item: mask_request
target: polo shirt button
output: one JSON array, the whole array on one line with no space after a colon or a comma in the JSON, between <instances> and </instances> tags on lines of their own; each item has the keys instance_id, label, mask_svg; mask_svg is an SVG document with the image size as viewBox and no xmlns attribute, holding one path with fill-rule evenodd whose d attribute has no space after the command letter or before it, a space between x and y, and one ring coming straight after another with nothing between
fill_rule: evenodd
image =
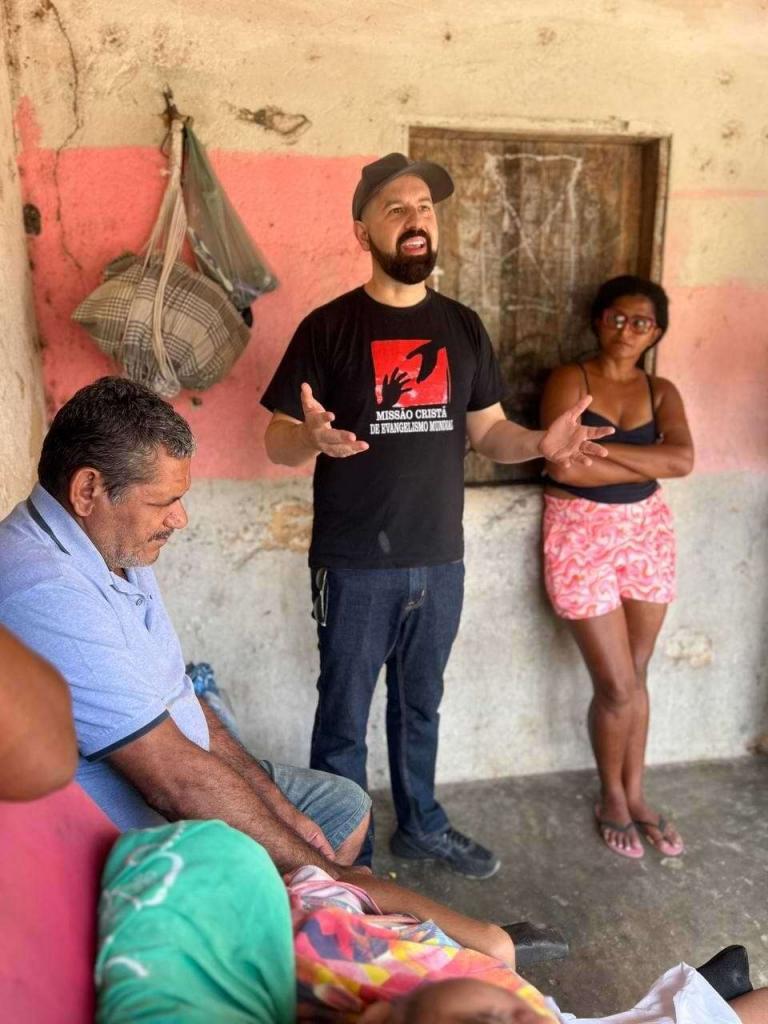
<instances>
[{"instance_id":1,"label":"polo shirt button","mask_svg":"<svg viewBox=\"0 0 768 1024\"><path fill-rule=\"evenodd\" d=\"M141 606L144 602L144 598L140 596L136 598L136 606Z\"/></svg>"}]
</instances>

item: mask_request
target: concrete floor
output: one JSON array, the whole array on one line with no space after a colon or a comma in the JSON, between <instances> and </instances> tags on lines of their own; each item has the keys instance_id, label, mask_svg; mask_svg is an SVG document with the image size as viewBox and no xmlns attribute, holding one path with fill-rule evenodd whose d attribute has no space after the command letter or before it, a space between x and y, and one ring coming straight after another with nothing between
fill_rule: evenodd
<instances>
[{"instance_id":1,"label":"concrete floor","mask_svg":"<svg viewBox=\"0 0 768 1024\"><path fill-rule=\"evenodd\" d=\"M464 912L501 923L525 919L559 927L572 943L569 960L531 968L526 976L564 1009L583 1017L629 1009L660 973L682 959L696 966L730 943L743 943L750 954L753 985L768 985L768 758L658 766L648 771L647 791L651 803L673 816L688 846L682 858L663 858L648 846L644 859L635 862L611 853L602 843L591 821L597 780L593 772L569 772L445 786L438 791L454 825L495 850L504 862L497 876L485 881L471 881L444 870L392 858L386 846L394 822L388 793L375 793L377 836L375 867L378 873L394 872L399 883L422 891Z\"/></svg>"}]
</instances>

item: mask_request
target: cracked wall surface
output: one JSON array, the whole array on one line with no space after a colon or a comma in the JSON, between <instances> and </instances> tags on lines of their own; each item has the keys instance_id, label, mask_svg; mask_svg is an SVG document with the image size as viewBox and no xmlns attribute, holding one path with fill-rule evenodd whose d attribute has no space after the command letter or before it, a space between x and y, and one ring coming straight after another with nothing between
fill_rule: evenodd
<instances>
[{"instance_id":1,"label":"cracked wall surface","mask_svg":"<svg viewBox=\"0 0 768 1024\"><path fill-rule=\"evenodd\" d=\"M43 426L42 376L37 346L23 217L12 123L12 106L3 11L0 7L0 237L2 241L2 257L0 261L0 315L3 319L0 334L0 517L28 492L32 480L41 442Z\"/></svg>"},{"instance_id":2,"label":"cracked wall surface","mask_svg":"<svg viewBox=\"0 0 768 1024\"><path fill-rule=\"evenodd\" d=\"M651 0L589 0L576 6L559 0L479 1L468 9L445 0L419 6L373 4L372 0L297 1L287 6L236 0L223 7L206 0L171 0L161 6L130 0L116 7L99 0L1 0L7 21L8 57L47 396L51 410L110 366L69 314L99 280L102 266L126 249L139 249L149 233L165 181L161 90L170 83L180 110L191 115L228 193L281 284L255 304L251 344L225 381L201 395L182 394L176 403L198 435L191 527L164 551L159 569L190 657L214 662L255 743L268 736L276 756L304 760L314 699L315 645L308 609L305 551L310 524L308 480L267 462L261 443L267 416L257 403L295 327L308 310L364 280L367 266L351 235L349 202L361 165L378 153L406 149L409 124L562 134L669 135L673 139L662 278L672 297L672 324L659 352L658 372L676 381L686 401L698 450L695 476L668 486L679 518L681 594L664 627L652 673L655 706L649 755L654 760L738 754L768 726L762 630L768 595L763 573L768 454L768 349L764 325L768 304L768 120L754 99L764 91L768 36L764 0L717 0L703 5ZM590 687L568 638L543 601L538 564L538 491L498 488L467 493L468 594L461 637L449 671L440 774L451 779L584 766L590 759L582 722ZM381 703L372 721L372 775L384 777Z\"/></svg>"},{"instance_id":3,"label":"cracked wall surface","mask_svg":"<svg viewBox=\"0 0 768 1024\"><path fill-rule=\"evenodd\" d=\"M589 767L592 761L585 725L591 685L566 627L549 613L539 563L540 491L535 487L493 488L471 490L467 504L466 602L460 632L447 670L438 769L442 781ZM171 615L181 624L181 636L187 658L212 662L233 703L249 745L282 760L305 762L313 717L317 668L315 624L310 616L310 581L304 552L290 544L275 544L271 524L306 509L312 494L307 480L272 482L199 480L194 483L187 503L191 525L164 549L157 570ZM767 729L768 655L764 625L768 612L764 575L768 552L768 479L729 473L676 481L665 487L679 530L679 599L671 606L649 675L653 715L648 755L653 763L739 756ZM387 784L382 684L376 693L369 731L371 784Z\"/></svg>"},{"instance_id":4,"label":"cracked wall surface","mask_svg":"<svg viewBox=\"0 0 768 1024\"><path fill-rule=\"evenodd\" d=\"M672 327L659 353L659 369L682 384L698 445L700 470L764 469L768 439L768 404L761 399L768 367L761 318L768 278L768 122L751 99L763 86L768 34L762 0L718 0L702 16L658 0L590 0L575 11L554 0L507 5L481 0L470 13L444 0L419 11L338 0L324 6L302 0L288 7L236 0L224 11L209 2L173 0L159 8L129 0L118 8L75 0L5 0L25 202L40 211L40 234L32 239L37 316L43 340L47 390L53 407L109 365L68 317L81 298L96 286L105 262L146 241L163 184L161 89L170 83L182 111L190 112L232 199L282 284L256 304L252 343L232 374L189 411L200 440L199 474L247 479L284 476L267 463L259 442L267 417L256 401L298 321L306 311L363 279L366 265L350 233L349 200L362 163L377 153L406 147L409 123L499 130L672 135L664 274L673 302ZM713 387L723 401L712 408Z\"/></svg>"}]
</instances>

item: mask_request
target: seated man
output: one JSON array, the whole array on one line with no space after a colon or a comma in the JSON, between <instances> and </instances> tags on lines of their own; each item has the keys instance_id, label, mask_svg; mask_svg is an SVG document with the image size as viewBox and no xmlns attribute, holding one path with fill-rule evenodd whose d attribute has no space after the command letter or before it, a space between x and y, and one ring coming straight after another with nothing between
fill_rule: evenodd
<instances>
[{"instance_id":1,"label":"seated man","mask_svg":"<svg viewBox=\"0 0 768 1024\"><path fill-rule=\"evenodd\" d=\"M59 410L45 439L38 469L39 485L0 525L0 621L60 671L70 688L80 755L77 781L121 830L181 819L221 819L261 842L282 871L313 863L335 876L339 865L352 865L368 828L370 800L359 787L342 778L255 760L230 736L211 709L200 704L186 675L179 642L163 605L151 565L173 533L188 524L182 500L189 487L194 440L187 422L147 388L119 378L104 378L84 388Z\"/></svg>"},{"instance_id":2,"label":"seated man","mask_svg":"<svg viewBox=\"0 0 768 1024\"><path fill-rule=\"evenodd\" d=\"M65 682L52 666L22 645L14 636L0 626L0 720L2 727L0 734L0 800L34 800L62 787L73 779L77 762L77 748L71 713L69 694Z\"/></svg>"}]
</instances>

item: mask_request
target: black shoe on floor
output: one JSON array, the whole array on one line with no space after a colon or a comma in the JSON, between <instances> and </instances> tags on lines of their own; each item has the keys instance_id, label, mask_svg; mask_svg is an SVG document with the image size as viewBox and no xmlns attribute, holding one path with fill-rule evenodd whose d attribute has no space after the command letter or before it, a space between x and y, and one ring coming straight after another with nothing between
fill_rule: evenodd
<instances>
[{"instance_id":1,"label":"black shoe on floor","mask_svg":"<svg viewBox=\"0 0 768 1024\"><path fill-rule=\"evenodd\" d=\"M516 969L521 970L533 964L563 959L569 955L569 944L561 932L557 929L534 925L530 922L525 921L501 926L512 939L515 946Z\"/></svg>"},{"instance_id":2,"label":"black shoe on floor","mask_svg":"<svg viewBox=\"0 0 768 1024\"><path fill-rule=\"evenodd\" d=\"M455 829L449 826L444 832L417 838L398 829L390 839L390 850L395 856L407 859L431 861L438 860L454 871L469 878L480 879L489 878L497 872L500 866L500 860L490 851Z\"/></svg>"},{"instance_id":3,"label":"black shoe on floor","mask_svg":"<svg viewBox=\"0 0 768 1024\"><path fill-rule=\"evenodd\" d=\"M723 949L697 970L722 997L727 1001L752 991L748 957L745 947L741 945L732 945Z\"/></svg>"}]
</instances>

